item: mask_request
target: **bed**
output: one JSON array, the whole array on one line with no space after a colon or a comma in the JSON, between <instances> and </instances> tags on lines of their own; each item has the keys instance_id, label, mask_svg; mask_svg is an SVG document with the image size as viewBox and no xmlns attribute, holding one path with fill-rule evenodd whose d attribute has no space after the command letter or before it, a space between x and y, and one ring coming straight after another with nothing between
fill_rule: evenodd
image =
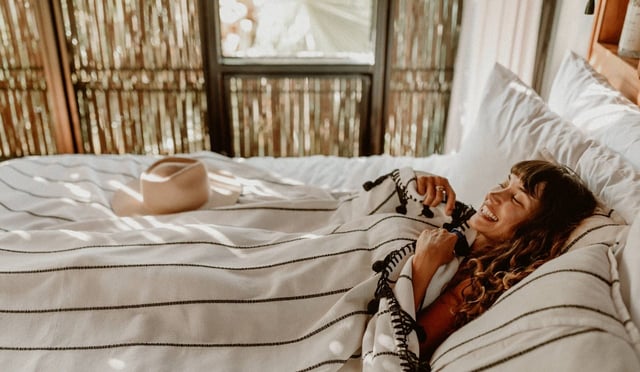
<instances>
[{"instance_id":1,"label":"bed","mask_svg":"<svg viewBox=\"0 0 640 372\"><path fill-rule=\"evenodd\" d=\"M229 173L240 190L232 202L221 206L213 203L179 213L123 216L113 212L113 197L137 181L160 157L131 155L65 155L17 158L0 164L0 370L112 371L125 370L351 371L362 370L538 370L625 371L640 369L640 109L620 95L583 58L568 52L546 102L508 70L496 64L486 86L477 123L457 153L419 158L379 156L352 158L321 156L305 158L228 158L208 151L180 156L204 165L208 173ZM548 262L506 293L482 316L455 332L439 347L427 365L420 362L410 277L412 243L423 229L454 222L437 209L425 214L411 180L418 171L447 176L462 202L477 207L485 191L503 179L514 162L538 157L565 164L577 171L602 202L596 213L584 221L568 239L568 253ZM165 195L168 203L177 203L175 195Z\"/></svg>"}]
</instances>

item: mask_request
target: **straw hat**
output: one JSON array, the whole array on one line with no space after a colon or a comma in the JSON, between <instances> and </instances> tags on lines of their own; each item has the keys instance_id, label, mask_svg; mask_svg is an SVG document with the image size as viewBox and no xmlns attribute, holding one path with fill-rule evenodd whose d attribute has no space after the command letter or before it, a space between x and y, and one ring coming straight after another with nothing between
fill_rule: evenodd
<instances>
[{"instance_id":1,"label":"straw hat","mask_svg":"<svg viewBox=\"0 0 640 372\"><path fill-rule=\"evenodd\" d=\"M120 216L168 214L198 209L204 206L211 207L217 207L231 205L235 203L239 197L241 190L241 186L234 176L227 172L216 170L208 170L200 160L178 157L166 157L154 163L142 173L139 179L121 187L114 193L111 205L114 212Z\"/></svg>"}]
</instances>

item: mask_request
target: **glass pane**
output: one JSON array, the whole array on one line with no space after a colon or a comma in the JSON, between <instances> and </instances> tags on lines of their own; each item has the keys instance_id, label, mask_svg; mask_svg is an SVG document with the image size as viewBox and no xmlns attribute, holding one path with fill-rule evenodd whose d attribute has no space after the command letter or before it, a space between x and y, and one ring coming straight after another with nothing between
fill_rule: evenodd
<instances>
[{"instance_id":1,"label":"glass pane","mask_svg":"<svg viewBox=\"0 0 640 372\"><path fill-rule=\"evenodd\" d=\"M286 63L295 57L297 63L301 63L300 59L316 62L332 63L337 59L346 62L361 64L374 64L376 0L221 0L219 9L222 57L265 59L272 63Z\"/></svg>"}]
</instances>

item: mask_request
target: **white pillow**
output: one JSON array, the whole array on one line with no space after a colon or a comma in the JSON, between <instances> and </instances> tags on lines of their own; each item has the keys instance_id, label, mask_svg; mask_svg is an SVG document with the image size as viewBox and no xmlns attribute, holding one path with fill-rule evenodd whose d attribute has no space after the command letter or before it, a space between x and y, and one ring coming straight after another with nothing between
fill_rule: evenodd
<instances>
[{"instance_id":1,"label":"white pillow","mask_svg":"<svg viewBox=\"0 0 640 372\"><path fill-rule=\"evenodd\" d=\"M590 137L594 138L619 153L631 163L640 171L640 108L611 86L605 77L594 70L586 60L573 52L569 51L565 56L556 75L550 91L548 102L549 108L578 127Z\"/></svg>"},{"instance_id":2,"label":"white pillow","mask_svg":"<svg viewBox=\"0 0 640 372\"><path fill-rule=\"evenodd\" d=\"M486 85L476 123L463 142L460 151L453 162L450 180L460 199L478 207L489 189L505 179L512 165L521 160L546 157L545 153L551 156L558 162L567 165L579 174L589 187L607 206L617 210L625 221L630 222L640 211L640 174L618 154L594 140L586 138L577 128L551 111L535 91L522 82L517 76L503 66L496 64Z\"/></svg>"},{"instance_id":3,"label":"white pillow","mask_svg":"<svg viewBox=\"0 0 640 372\"><path fill-rule=\"evenodd\" d=\"M621 284L621 290L623 299L628 306L631 317L635 324L640 326L640 301L631 301L632 295L634 293L637 300L640 293L640 213L635 219L628 232L628 235L624 244L618 255L619 268Z\"/></svg>"},{"instance_id":4,"label":"white pillow","mask_svg":"<svg viewBox=\"0 0 640 372\"><path fill-rule=\"evenodd\" d=\"M431 360L433 371L503 370L508 371L640 371L640 336L620 298L620 289L616 268L616 261L609 249L600 243L577 249L548 262L501 296L498 300L485 314L456 331L437 349Z\"/></svg>"}]
</instances>

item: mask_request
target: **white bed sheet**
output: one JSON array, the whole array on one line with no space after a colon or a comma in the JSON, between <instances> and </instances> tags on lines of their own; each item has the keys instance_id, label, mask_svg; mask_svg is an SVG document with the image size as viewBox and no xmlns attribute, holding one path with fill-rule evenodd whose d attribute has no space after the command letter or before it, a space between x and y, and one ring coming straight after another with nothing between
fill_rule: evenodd
<instances>
[{"instance_id":1,"label":"white bed sheet","mask_svg":"<svg viewBox=\"0 0 640 372\"><path fill-rule=\"evenodd\" d=\"M403 167L410 167L417 170L448 177L452 169L451 164L456 154L437 155L426 157L395 157L387 155L378 155L366 157L359 157L349 158L333 156L313 156L301 158L280 158L266 157L236 158L235 161L252 165L262 169L266 169L281 177L306 184L338 191L348 191L358 189L366 180L374 179L395 169Z\"/></svg>"}]
</instances>

